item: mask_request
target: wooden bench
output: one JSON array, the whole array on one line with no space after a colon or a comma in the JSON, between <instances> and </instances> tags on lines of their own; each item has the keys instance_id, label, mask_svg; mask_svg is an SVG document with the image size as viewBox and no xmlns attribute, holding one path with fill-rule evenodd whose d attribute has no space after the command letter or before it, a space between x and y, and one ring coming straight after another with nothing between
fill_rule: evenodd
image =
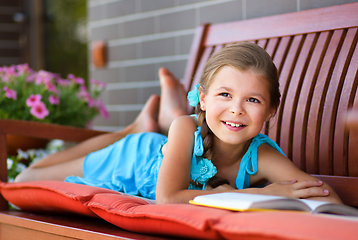
<instances>
[{"instance_id":1,"label":"wooden bench","mask_svg":"<svg viewBox=\"0 0 358 240\"><path fill-rule=\"evenodd\" d=\"M358 130L345 130L344 116L348 108L358 108L357 86L358 82L358 50L357 46L358 36L358 2L343 5L254 19L228 23L199 26L196 32L184 78L185 89L189 90L198 82L204 65L209 56L225 45L243 41L254 42L263 47L272 57L280 73L280 86L282 95L281 104L276 116L262 131L278 143L291 160L301 169L320 178L332 186L346 204L358 207ZM63 216L35 215L27 213L7 210L8 203L0 196L0 239L23 239L23 235L30 239L38 239L47 237L51 239L87 239L91 238L102 239L165 239L127 232L101 221L78 216L74 222ZM47 124L9 120L0 120L0 181L7 181L6 161L7 157L6 134L22 135L50 139L58 138L70 141L80 141L102 133L101 132ZM188 112L193 110L188 107Z\"/></svg>"}]
</instances>

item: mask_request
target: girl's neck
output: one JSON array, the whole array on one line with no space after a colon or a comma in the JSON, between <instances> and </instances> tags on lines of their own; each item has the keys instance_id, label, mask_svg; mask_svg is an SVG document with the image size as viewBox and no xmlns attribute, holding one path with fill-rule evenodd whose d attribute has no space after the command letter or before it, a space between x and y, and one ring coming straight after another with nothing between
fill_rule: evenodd
<instances>
[{"instance_id":1,"label":"girl's neck","mask_svg":"<svg viewBox=\"0 0 358 240\"><path fill-rule=\"evenodd\" d=\"M215 137L214 140L213 144L214 152L215 155L212 160L214 165L217 167L220 166L229 166L241 161L242 158L247 151L249 146L251 142L251 140L241 143L240 145L236 145L226 144L221 141Z\"/></svg>"}]
</instances>

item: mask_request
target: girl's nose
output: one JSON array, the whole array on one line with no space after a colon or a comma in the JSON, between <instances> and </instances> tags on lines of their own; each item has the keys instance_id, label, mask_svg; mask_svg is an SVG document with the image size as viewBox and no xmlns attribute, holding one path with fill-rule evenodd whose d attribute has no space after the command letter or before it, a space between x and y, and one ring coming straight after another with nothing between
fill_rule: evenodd
<instances>
[{"instance_id":1,"label":"girl's nose","mask_svg":"<svg viewBox=\"0 0 358 240\"><path fill-rule=\"evenodd\" d=\"M246 113L244 112L246 112L242 103L240 102L238 102L234 103L233 101L233 103L230 107L229 111L234 114L237 115L242 115Z\"/></svg>"}]
</instances>

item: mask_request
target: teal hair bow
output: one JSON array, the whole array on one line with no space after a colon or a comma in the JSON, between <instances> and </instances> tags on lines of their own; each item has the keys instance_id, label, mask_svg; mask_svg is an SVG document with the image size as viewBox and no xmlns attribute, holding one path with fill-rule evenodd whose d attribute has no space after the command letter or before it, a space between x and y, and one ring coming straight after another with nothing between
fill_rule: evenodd
<instances>
[{"instance_id":1,"label":"teal hair bow","mask_svg":"<svg viewBox=\"0 0 358 240\"><path fill-rule=\"evenodd\" d=\"M200 84L197 84L194 88L193 90L189 91L187 98L190 106L196 107L199 102L199 90Z\"/></svg>"}]
</instances>

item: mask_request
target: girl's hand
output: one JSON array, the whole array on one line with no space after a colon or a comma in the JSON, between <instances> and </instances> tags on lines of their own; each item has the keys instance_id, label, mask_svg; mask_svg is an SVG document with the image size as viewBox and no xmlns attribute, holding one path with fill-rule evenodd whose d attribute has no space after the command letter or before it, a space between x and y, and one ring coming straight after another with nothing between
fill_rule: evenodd
<instances>
[{"instance_id":1,"label":"girl's hand","mask_svg":"<svg viewBox=\"0 0 358 240\"><path fill-rule=\"evenodd\" d=\"M289 181L285 181L273 183L263 188L263 194L274 195L284 196L292 198L301 198L320 197L324 197L329 195L329 191L320 186L324 185L322 181L312 180L299 181L295 180L291 180Z\"/></svg>"},{"instance_id":2,"label":"girl's hand","mask_svg":"<svg viewBox=\"0 0 358 240\"><path fill-rule=\"evenodd\" d=\"M222 184L215 188L210 187L212 186L207 185L205 188L205 190L214 191L219 191L223 192L235 190L236 189L231 186L227 184Z\"/></svg>"}]
</instances>

